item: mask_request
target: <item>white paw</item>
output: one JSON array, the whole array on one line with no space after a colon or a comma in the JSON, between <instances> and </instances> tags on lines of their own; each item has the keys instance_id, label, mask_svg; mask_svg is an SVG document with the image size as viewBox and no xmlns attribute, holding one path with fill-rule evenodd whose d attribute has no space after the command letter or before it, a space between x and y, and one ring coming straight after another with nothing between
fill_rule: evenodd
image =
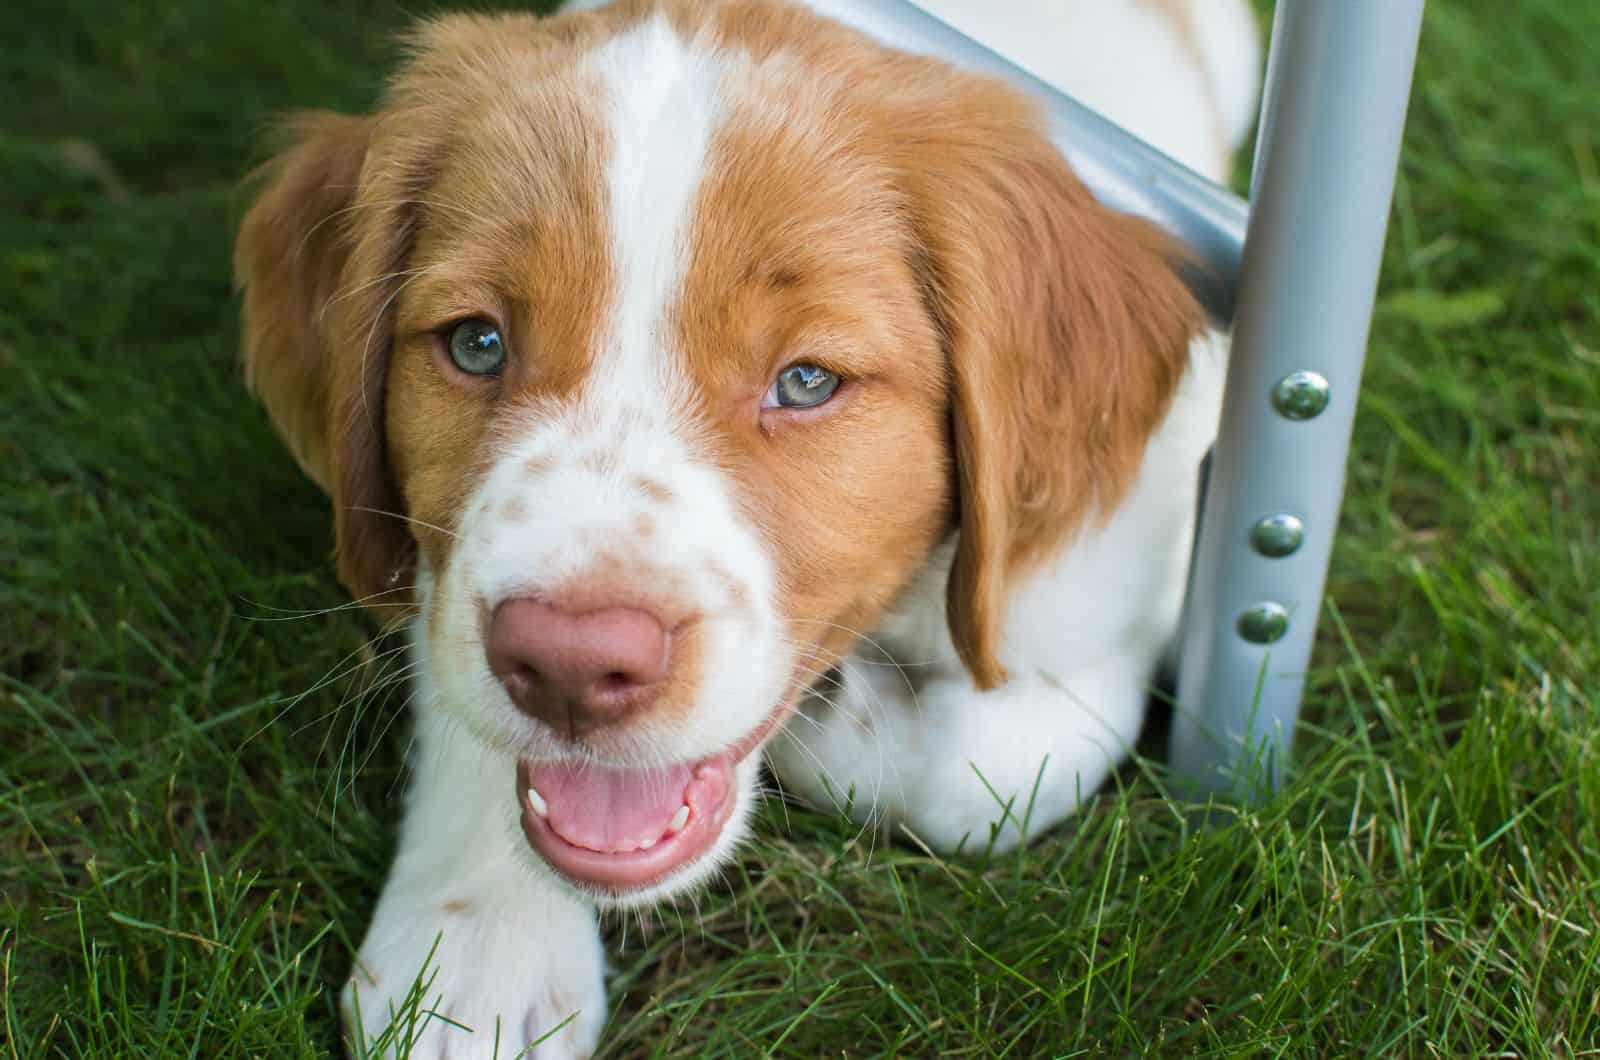
<instances>
[{"instance_id":1,"label":"white paw","mask_svg":"<svg viewBox=\"0 0 1600 1060\"><path fill-rule=\"evenodd\" d=\"M963 678L932 680L918 692L924 717L922 754L914 767L901 769L909 778L900 824L937 851L989 849L1008 851L1073 815L1133 746L1142 720L1144 692L1132 683L1118 695L1100 695L1092 702L1039 675L1014 674L1004 687L981 693ZM1099 693L1107 690L1085 681Z\"/></svg>"},{"instance_id":2,"label":"white paw","mask_svg":"<svg viewBox=\"0 0 1600 1060\"><path fill-rule=\"evenodd\" d=\"M606 1019L602 952L592 910L566 896L550 892L546 883L529 878L518 895L499 887L486 894L464 879L459 894L448 890L424 897L390 883L341 998L349 1055L360 1058L565 1060L590 1056Z\"/></svg>"},{"instance_id":3,"label":"white paw","mask_svg":"<svg viewBox=\"0 0 1600 1060\"><path fill-rule=\"evenodd\" d=\"M853 819L882 826L892 835L908 831L935 851L980 850L1008 851L1070 816L1095 791L1136 740L1145 702L1141 670L1115 657L1068 688L1038 673L1015 672L1004 687L980 693L964 674L931 676L912 692L904 677L892 669L849 664L844 689L825 689L827 702L813 701L768 748L768 760L786 792L823 809L847 807Z\"/></svg>"}]
</instances>

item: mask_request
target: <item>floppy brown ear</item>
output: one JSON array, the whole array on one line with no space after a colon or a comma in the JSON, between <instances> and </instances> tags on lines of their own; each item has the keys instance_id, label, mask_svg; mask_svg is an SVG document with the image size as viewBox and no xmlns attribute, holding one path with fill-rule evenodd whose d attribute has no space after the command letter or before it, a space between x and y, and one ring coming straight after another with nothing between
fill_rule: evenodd
<instances>
[{"instance_id":1,"label":"floppy brown ear","mask_svg":"<svg viewBox=\"0 0 1600 1060\"><path fill-rule=\"evenodd\" d=\"M384 316L391 287L383 279L398 269L403 252L403 229L361 184L377 119L320 112L299 116L286 125L287 145L262 172L263 191L242 222L235 251L235 278L243 293L243 341L246 376L297 461L333 499L340 578L359 601L387 593L383 602L394 602L397 587L408 585L412 548L398 494L385 467L383 431L383 389L390 339Z\"/></svg>"},{"instance_id":2,"label":"floppy brown ear","mask_svg":"<svg viewBox=\"0 0 1600 1060\"><path fill-rule=\"evenodd\" d=\"M959 540L948 589L947 614L956 647L979 688L992 688L1006 680L997 645L1009 588L1022 572L1095 517L1109 515L1138 471L1148 438L1161 421L1188 362L1188 346L1204 315L1179 275L1181 249L1152 224L1102 208L1064 162L1029 104L1002 86L976 81L953 91L947 74L942 99L924 107L905 169L932 310L946 341L951 374L953 433L958 476Z\"/></svg>"}]
</instances>

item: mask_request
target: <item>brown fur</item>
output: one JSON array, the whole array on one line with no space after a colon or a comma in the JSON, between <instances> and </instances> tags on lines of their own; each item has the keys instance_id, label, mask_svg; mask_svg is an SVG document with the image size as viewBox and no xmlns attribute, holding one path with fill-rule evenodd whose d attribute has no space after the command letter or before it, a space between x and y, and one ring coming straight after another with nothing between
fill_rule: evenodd
<instances>
[{"instance_id":1,"label":"brown fur","mask_svg":"<svg viewBox=\"0 0 1600 1060\"><path fill-rule=\"evenodd\" d=\"M670 504L676 499L676 495L669 486L655 479L641 476L636 479L634 483L638 490L645 496L657 504Z\"/></svg>"}]
</instances>

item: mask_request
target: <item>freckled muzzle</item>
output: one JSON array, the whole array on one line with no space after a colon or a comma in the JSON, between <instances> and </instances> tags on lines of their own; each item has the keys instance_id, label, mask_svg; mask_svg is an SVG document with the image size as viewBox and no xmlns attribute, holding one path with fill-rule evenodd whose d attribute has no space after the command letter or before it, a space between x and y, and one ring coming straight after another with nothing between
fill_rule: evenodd
<instances>
[{"instance_id":1,"label":"freckled muzzle","mask_svg":"<svg viewBox=\"0 0 1600 1060\"><path fill-rule=\"evenodd\" d=\"M692 882L691 867L718 856L742 811L752 773L749 760L789 708L797 678L776 616L774 563L764 537L734 501L739 484L674 423L649 419L621 394L524 411L474 497L457 546L462 559L447 571L455 632L476 648L450 676L459 702L485 730L519 749L515 796L526 841L557 873L592 893L622 899L667 884ZM440 641L459 643L446 627Z\"/></svg>"}]
</instances>

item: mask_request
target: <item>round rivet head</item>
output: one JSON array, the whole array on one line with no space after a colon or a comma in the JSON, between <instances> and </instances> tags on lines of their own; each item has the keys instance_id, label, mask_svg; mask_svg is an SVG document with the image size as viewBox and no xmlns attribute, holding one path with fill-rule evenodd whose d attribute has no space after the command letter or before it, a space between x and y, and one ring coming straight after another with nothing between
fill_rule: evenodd
<instances>
[{"instance_id":1,"label":"round rivet head","mask_svg":"<svg viewBox=\"0 0 1600 1060\"><path fill-rule=\"evenodd\" d=\"M1290 420L1306 420L1316 417L1327 407L1330 397L1330 385L1324 376L1312 371L1302 370L1288 374L1275 385L1272 395L1273 404L1279 414Z\"/></svg>"},{"instance_id":2,"label":"round rivet head","mask_svg":"<svg viewBox=\"0 0 1600 1060\"><path fill-rule=\"evenodd\" d=\"M1287 610L1278 603L1267 601L1250 607L1240 614L1237 624L1239 635L1252 644L1269 644L1280 640L1288 630L1289 618Z\"/></svg>"},{"instance_id":3,"label":"round rivet head","mask_svg":"<svg viewBox=\"0 0 1600 1060\"><path fill-rule=\"evenodd\" d=\"M1259 554L1271 558L1281 558L1292 554L1302 545L1304 534L1304 526L1300 519L1288 513L1276 513L1259 519L1250 529L1250 539L1252 546Z\"/></svg>"}]
</instances>

